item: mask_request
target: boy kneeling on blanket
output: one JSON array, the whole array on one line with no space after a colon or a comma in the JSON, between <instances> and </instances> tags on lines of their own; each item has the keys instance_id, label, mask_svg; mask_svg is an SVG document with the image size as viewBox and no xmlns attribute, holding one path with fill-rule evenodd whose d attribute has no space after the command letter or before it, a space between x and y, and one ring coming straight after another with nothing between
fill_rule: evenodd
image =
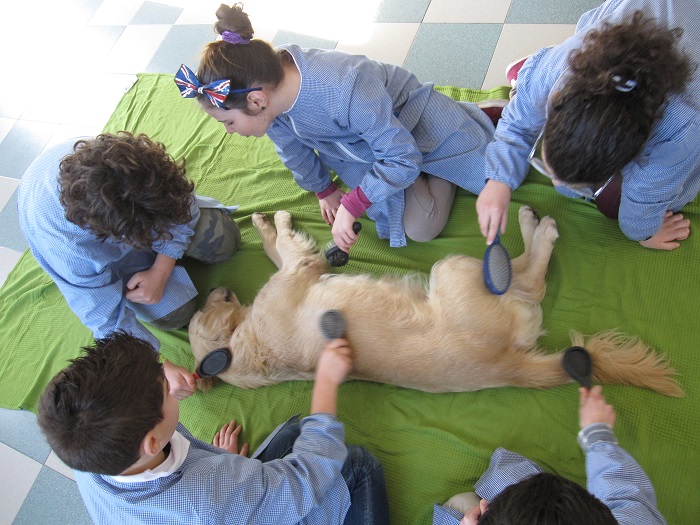
<instances>
[{"instance_id":1,"label":"boy kneeling on blanket","mask_svg":"<svg viewBox=\"0 0 700 525\"><path fill-rule=\"evenodd\" d=\"M345 339L330 341L319 358L311 405L311 415L279 432L270 442L258 460L246 458L247 444L239 452L238 437L242 428L233 421L216 433L213 446L197 440L179 423L178 400L172 395L157 354L148 342L121 331L99 340L53 379L42 396L39 408L39 425L59 458L75 471L75 479L94 523L233 524L275 523L334 524L385 524L389 522L386 492L382 468L378 460L362 447L344 444L344 427L335 417L338 388L352 368L351 351Z\"/></svg>"}]
</instances>

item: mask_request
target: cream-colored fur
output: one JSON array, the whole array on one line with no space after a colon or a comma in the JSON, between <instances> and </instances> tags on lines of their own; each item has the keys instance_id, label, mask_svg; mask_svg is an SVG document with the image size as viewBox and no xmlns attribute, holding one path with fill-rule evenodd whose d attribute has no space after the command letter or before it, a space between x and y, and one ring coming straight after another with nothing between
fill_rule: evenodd
<instances>
[{"instance_id":1,"label":"cream-colored fur","mask_svg":"<svg viewBox=\"0 0 700 525\"><path fill-rule=\"evenodd\" d=\"M434 264L427 284L416 278L375 278L365 275L328 275L326 262L307 236L292 229L290 213L281 210L275 214L275 226L262 214L254 214L253 221L262 238L264 250L279 269L262 288L251 306L242 306L228 288L217 288L210 293L204 309L193 316L188 333L197 362L212 349L227 346L233 354L231 367L219 376L222 380L247 389L289 380L312 380L317 358L325 343L318 324L321 314L330 308L342 311L346 322L346 336L354 350L352 378L388 383L429 392L471 391L485 388L511 386L546 388L570 382L561 364L561 353L548 353L537 348L536 341L542 333L542 312L540 303L545 293L545 275L558 232L554 219L545 216L540 222L531 208L521 207L519 217L525 252L513 261L513 277L509 290L501 296L491 294L483 283L483 261L463 255L451 255ZM596 379L603 383L621 383L649 388L670 396L683 396L682 390L672 377L674 373L659 355L638 340L607 331L585 341L575 333L571 342L586 347L592 355Z\"/></svg>"}]
</instances>

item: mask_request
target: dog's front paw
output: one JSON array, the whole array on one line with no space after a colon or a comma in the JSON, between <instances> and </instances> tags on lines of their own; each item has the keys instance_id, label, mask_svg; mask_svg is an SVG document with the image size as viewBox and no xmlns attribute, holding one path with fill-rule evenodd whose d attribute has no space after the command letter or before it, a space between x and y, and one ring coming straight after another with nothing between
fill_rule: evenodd
<instances>
[{"instance_id":1,"label":"dog's front paw","mask_svg":"<svg viewBox=\"0 0 700 525\"><path fill-rule=\"evenodd\" d=\"M556 223L554 219L549 216L545 216L540 222L539 228L542 230L542 234L544 238L553 243L555 242L559 235Z\"/></svg>"},{"instance_id":2,"label":"dog's front paw","mask_svg":"<svg viewBox=\"0 0 700 525\"><path fill-rule=\"evenodd\" d=\"M252 216L252 221L254 226L258 229L262 228L265 224L269 224L269 219L266 214L258 212L254 212Z\"/></svg>"},{"instance_id":3,"label":"dog's front paw","mask_svg":"<svg viewBox=\"0 0 700 525\"><path fill-rule=\"evenodd\" d=\"M288 211L282 210L278 210L275 214L274 218L276 227L279 229L280 227L285 228L291 228L292 223L292 219L291 215Z\"/></svg>"}]
</instances>

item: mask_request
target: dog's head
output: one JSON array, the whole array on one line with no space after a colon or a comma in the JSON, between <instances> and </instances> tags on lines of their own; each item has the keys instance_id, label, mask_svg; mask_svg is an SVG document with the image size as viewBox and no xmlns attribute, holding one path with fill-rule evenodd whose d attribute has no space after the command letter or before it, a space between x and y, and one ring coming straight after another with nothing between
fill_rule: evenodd
<instances>
[{"instance_id":1,"label":"dog's head","mask_svg":"<svg viewBox=\"0 0 700 525\"><path fill-rule=\"evenodd\" d=\"M235 295L228 288L220 287L212 290L209 295L203 309L195 314L190 321L188 330L191 347L197 363L209 352L218 348L228 347L231 336L241 321L244 315L243 308Z\"/></svg>"}]
</instances>

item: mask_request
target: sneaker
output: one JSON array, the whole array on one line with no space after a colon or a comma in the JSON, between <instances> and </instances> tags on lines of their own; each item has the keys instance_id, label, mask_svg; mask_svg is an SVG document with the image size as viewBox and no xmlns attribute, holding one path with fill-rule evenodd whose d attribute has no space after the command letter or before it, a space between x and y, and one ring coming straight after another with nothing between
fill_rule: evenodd
<instances>
[{"instance_id":1,"label":"sneaker","mask_svg":"<svg viewBox=\"0 0 700 525\"><path fill-rule=\"evenodd\" d=\"M506 70L506 78L509 82L511 86L511 90L509 95L511 99L512 99L516 92L517 88L517 76L520 70L526 61L531 55L527 55L507 65Z\"/></svg>"}]
</instances>

